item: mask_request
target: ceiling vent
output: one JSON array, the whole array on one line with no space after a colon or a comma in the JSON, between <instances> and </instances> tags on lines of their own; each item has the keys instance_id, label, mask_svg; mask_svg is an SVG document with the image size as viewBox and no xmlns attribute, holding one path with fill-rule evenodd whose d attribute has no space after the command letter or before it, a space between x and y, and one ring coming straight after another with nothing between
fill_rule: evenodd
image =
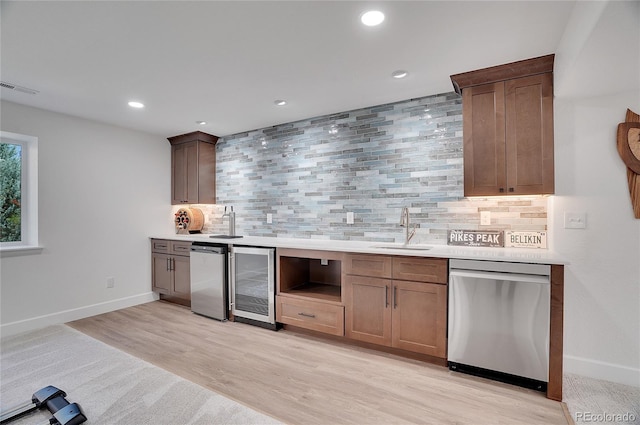
<instances>
[{"instance_id":1,"label":"ceiling vent","mask_svg":"<svg viewBox=\"0 0 640 425\"><path fill-rule=\"evenodd\" d=\"M39 91L25 87L17 85L2 81L0 81L0 87L20 92L34 95L38 93L39 93Z\"/></svg>"}]
</instances>

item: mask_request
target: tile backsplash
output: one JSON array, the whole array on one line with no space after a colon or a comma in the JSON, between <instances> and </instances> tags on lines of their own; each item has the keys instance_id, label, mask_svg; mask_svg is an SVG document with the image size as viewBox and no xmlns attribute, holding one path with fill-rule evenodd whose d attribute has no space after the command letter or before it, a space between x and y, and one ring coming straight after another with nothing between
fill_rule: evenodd
<instances>
[{"instance_id":1,"label":"tile backsplash","mask_svg":"<svg viewBox=\"0 0 640 425\"><path fill-rule=\"evenodd\" d=\"M225 205L233 205L236 212L237 234L260 236L401 242L405 235L399 224L401 207L410 207L412 223L419 225L413 241L421 243L446 244L447 229L528 230L547 230L547 197L529 197L463 198L462 111L461 97L452 92L314 118L224 137L216 144L217 188L218 205L194 205L205 212L205 233L227 233L227 218L222 218ZM480 225L481 211L491 211L491 225ZM355 212L355 224L347 224L347 212ZM267 214L272 214L273 222L267 224Z\"/></svg>"}]
</instances>

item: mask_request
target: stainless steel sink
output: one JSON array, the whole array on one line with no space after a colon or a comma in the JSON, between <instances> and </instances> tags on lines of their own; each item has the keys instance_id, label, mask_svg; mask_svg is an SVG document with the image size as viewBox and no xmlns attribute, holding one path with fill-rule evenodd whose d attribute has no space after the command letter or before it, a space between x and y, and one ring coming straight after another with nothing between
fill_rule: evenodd
<instances>
[{"instance_id":1,"label":"stainless steel sink","mask_svg":"<svg viewBox=\"0 0 640 425\"><path fill-rule=\"evenodd\" d=\"M371 248L382 249L403 250L407 250L424 251L432 249L431 246L415 244L414 245L408 244L410 245L404 244L386 244L384 245L377 245L371 246Z\"/></svg>"}]
</instances>

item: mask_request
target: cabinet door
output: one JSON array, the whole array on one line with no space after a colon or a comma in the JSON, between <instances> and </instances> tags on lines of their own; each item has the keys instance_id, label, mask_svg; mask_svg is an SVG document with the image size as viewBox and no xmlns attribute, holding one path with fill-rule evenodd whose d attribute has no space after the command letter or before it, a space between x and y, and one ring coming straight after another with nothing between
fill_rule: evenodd
<instances>
[{"instance_id":1,"label":"cabinet door","mask_svg":"<svg viewBox=\"0 0 640 425\"><path fill-rule=\"evenodd\" d=\"M345 335L350 338L375 344L391 346L391 281L387 279L357 276L346 276L346 302Z\"/></svg>"},{"instance_id":2,"label":"cabinet door","mask_svg":"<svg viewBox=\"0 0 640 425\"><path fill-rule=\"evenodd\" d=\"M549 194L554 192L554 154L553 131L553 101L552 74L548 73L529 77L506 81L505 85L507 190L508 194Z\"/></svg>"},{"instance_id":3,"label":"cabinet door","mask_svg":"<svg viewBox=\"0 0 640 425\"><path fill-rule=\"evenodd\" d=\"M190 300L191 296L190 285L190 258L185 256L172 256L173 280L172 290L171 294L183 299Z\"/></svg>"},{"instance_id":4,"label":"cabinet door","mask_svg":"<svg viewBox=\"0 0 640 425\"><path fill-rule=\"evenodd\" d=\"M392 347L444 358L446 357L446 286L438 284L398 281L393 281L393 319L392 330L393 340Z\"/></svg>"},{"instance_id":5,"label":"cabinet door","mask_svg":"<svg viewBox=\"0 0 640 425\"><path fill-rule=\"evenodd\" d=\"M172 204L198 203L198 143L195 141L172 146Z\"/></svg>"},{"instance_id":6,"label":"cabinet door","mask_svg":"<svg viewBox=\"0 0 640 425\"><path fill-rule=\"evenodd\" d=\"M168 255L164 254L152 253L152 290L162 294L170 294L172 283L172 274L170 262L172 258Z\"/></svg>"},{"instance_id":7,"label":"cabinet door","mask_svg":"<svg viewBox=\"0 0 640 425\"><path fill-rule=\"evenodd\" d=\"M198 142L197 157L197 168L196 172L197 180L196 184L197 196L198 203L216 203L215 189L216 187L216 157L215 144L203 142Z\"/></svg>"},{"instance_id":8,"label":"cabinet door","mask_svg":"<svg viewBox=\"0 0 640 425\"><path fill-rule=\"evenodd\" d=\"M506 194L505 143L505 119L504 82L500 82L463 89L463 133L464 165L464 196L486 196Z\"/></svg>"}]
</instances>

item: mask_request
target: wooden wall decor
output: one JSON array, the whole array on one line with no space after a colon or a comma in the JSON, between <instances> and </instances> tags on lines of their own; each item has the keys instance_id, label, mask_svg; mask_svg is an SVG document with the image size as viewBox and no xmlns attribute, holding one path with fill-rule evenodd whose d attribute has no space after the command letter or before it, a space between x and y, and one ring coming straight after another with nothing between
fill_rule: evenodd
<instances>
[{"instance_id":1,"label":"wooden wall decor","mask_svg":"<svg viewBox=\"0 0 640 425\"><path fill-rule=\"evenodd\" d=\"M627 173L630 195L635 218L640 219L640 116L627 108L625 122L618 125L617 140L617 148L620 155L627 167Z\"/></svg>"}]
</instances>

